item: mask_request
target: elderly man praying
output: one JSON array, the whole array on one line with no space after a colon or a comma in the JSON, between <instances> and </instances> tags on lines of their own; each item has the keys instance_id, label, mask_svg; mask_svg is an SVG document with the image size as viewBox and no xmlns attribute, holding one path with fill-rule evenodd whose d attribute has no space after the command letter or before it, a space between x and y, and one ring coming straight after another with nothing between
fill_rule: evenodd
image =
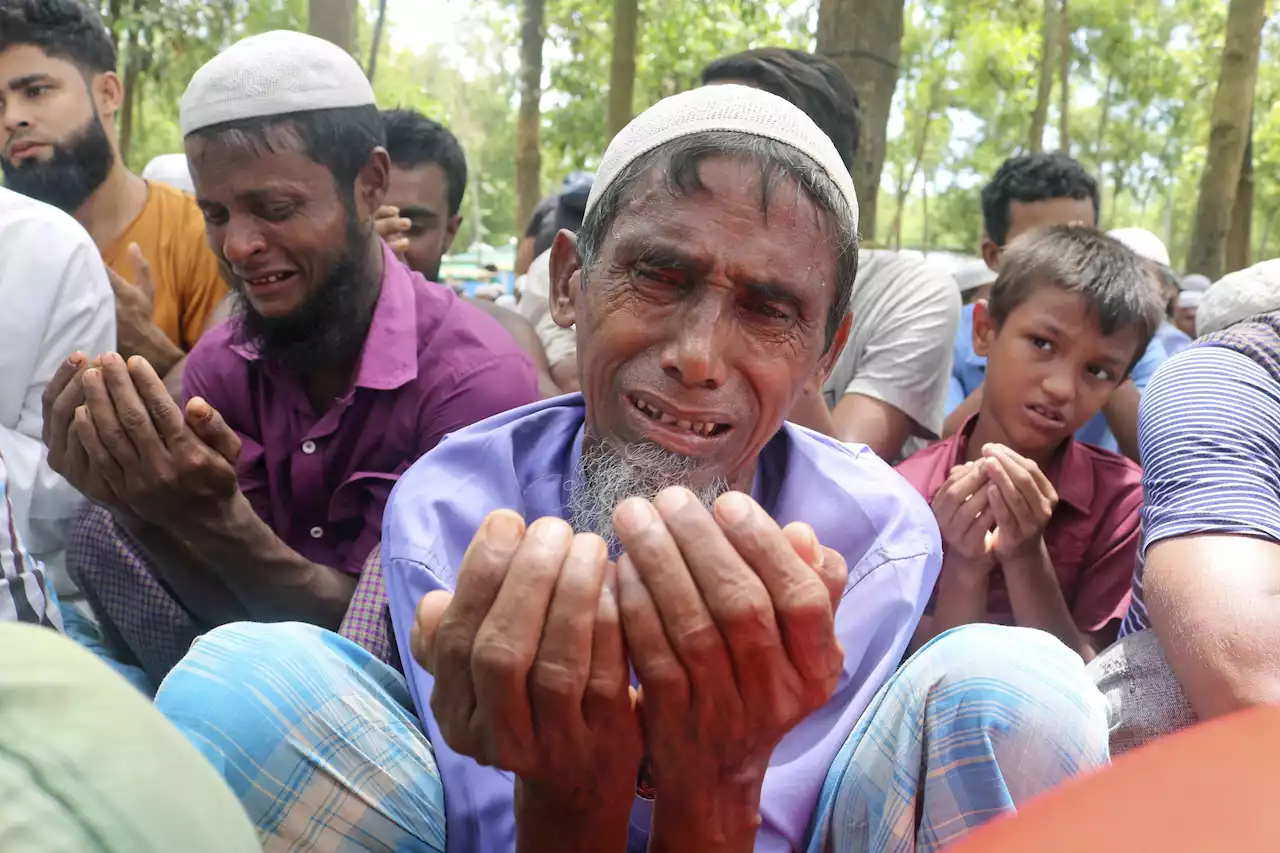
<instances>
[{"instance_id":1,"label":"elderly man praying","mask_svg":"<svg viewBox=\"0 0 1280 853\"><path fill-rule=\"evenodd\" d=\"M302 623L225 625L200 639L163 685L156 703L223 772L270 848L340 851L933 850L1045 787L1107 761L1105 710L1078 657L1044 632L974 625L942 635L898 667L940 569L939 535L927 505L874 454L783 422L795 399L825 378L846 339L856 263L857 205L852 183L831 141L797 107L747 86L723 86L686 92L649 108L615 138L604 156L578 237L561 232L553 246L551 308L559 324L576 326L582 395L550 400L491 418L448 437L403 475L388 506L382 542L386 589L404 676L338 635Z\"/></svg>"}]
</instances>

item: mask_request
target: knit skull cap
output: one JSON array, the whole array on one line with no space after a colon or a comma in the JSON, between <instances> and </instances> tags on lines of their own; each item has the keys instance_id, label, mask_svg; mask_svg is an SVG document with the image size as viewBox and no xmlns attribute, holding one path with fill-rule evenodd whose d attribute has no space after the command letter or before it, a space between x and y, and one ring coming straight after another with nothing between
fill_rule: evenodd
<instances>
[{"instance_id":1,"label":"knit skull cap","mask_svg":"<svg viewBox=\"0 0 1280 853\"><path fill-rule=\"evenodd\" d=\"M1196 317L1196 334L1203 335L1222 330L1254 315L1280 310L1280 258L1260 263L1250 268L1229 274L1214 284L1203 294Z\"/></svg>"},{"instance_id":2,"label":"knit skull cap","mask_svg":"<svg viewBox=\"0 0 1280 853\"><path fill-rule=\"evenodd\" d=\"M1110 231L1107 235L1121 243L1141 257L1166 267L1171 266L1171 259L1167 248L1162 240L1151 231L1141 228L1122 228Z\"/></svg>"},{"instance_id":3,"label":"knit skull cap","mask_svg":"<svg viewBox=\"0 0 1280 853\"><path fill-rule=\"evenodd\" d=\"M855 232L858 224L858 204L851 176L830 139L803 111L784 99L759 89L738 85L717 85L690 90L662 100L639 115L614 137L598 167L586 210L588 214L600 197L628 166L643 155L671 141L709 131L731 131L770 139L795 149L811 158L833 182L848 202Z\"/></svg>"},{"instance_id":4,"label":"knit skull cap","mask_svg":"<svg viewBox=\"0 0 1280 853\"><path fill-rule=\"evenodd\" d=\"M1212 282L1207 276L1192 273L1185 276L1180 282L1180 289L1184 292L1203 292L1208 290L1212 286Z\"/></svg>"},{"instance_id":5,"label":"knit skull cap","mask_svg":"<svg viewBox=\"0 0 1280 853\"><path fill-rule=\"evenodd\" d=\"M273 31L241 40L214 57L193 75L180 105L180 127L184 137L203 128L234 121L308 111L369 106L376 103L372 87L359 65L346 51L323 39L293 31Z\"/></svg>"}]
</instances>

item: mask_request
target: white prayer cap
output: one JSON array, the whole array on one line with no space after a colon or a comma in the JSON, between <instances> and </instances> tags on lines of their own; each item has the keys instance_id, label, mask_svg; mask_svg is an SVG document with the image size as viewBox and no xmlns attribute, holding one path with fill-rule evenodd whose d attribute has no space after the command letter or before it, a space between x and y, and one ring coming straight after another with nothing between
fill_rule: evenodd
<instances>
[{"instance_id":1,"label":"white prayer cap","mask_svg":"<svg viewBox=\"0 0 1280 853\"><path fill-rule=\"evenodd\" d=\"M1203 296L1196 315L1196 329L1199 336L1219 331L1254 315L1280 310L1280 258L1258 264L1250 268L1227 275L1212 286Z\"/></svg>"},{"instance_id":2,"label":"white prayer cap","mask_svg":"<svg viewBox=\"0 0 1280 853\"><path fill-rule=\"evenodd\" d=\"M1109 231L1108 235L1126 246L1141 257L1167 267L1171 267L1171 260L1168 250L1163 241L1152 232L1142 228L1122 228Z\"/></svg>"},{"instance_id":3,"label":"white prayer cap","mask_svg":"<svg viewBox=\"0 0 1280 853\"><path fill-rule=\"evenodd\" d=\"M858 205L852 179L830 138L800 109L784 99L756 88L738 85L717 85L693 89L662 100L639 115L614 137L600 163L586 208L588 213L599 198L627 166L643 155L664 144L680 138L711 131L732 131L770 139L795 149L811 158L828 176L847 200L853 216L853 228L857 229Z\"/></svg>"},{"instance_id":4,"label":"white prayer cap","mask_svg":"<svg viewBox=\"0 0 1280 853\"><path fill-rule=\"evenodd\" d=\"M1187 291L1184 290L1179 293L1177 304L1178 308L1194 308L1198 309L1202 302L1205 292L1193 290Z\"/></svg>"},{"instance_id":5,"label":"white prayer cap","mask_svg":"<svg viewBox=\"0 0 1280 853\"><path fill-rule=\"evenodd\" d=\"M1208 290L1212 285L1211 281L1207 276L1192 273L1185 276L1179 283L1180 289L1184 292L1203 292Z\"/></svg>"},{"instance_id":6,"label":"white prayer cap","mask_svg":"<svg viewBox=\"0 0 1280 853\"><path fill-rule=\"evenodd\" d=\"M997 273L991 270L982 259L970 259L951 272L962 294L978 288L994 283L998 277Z\"/></svg>"},{"instance_id":7,"label":"white prayer cap","mask_svg":"<svg viewBox=\"0 0 1280 853\"><path fill-rule=\"evenodd\" d=\"M341 48L320 38L292 31L273 31L241 40L216 56L194 74L182 99L180 110L181 131L184 137L203 128L234 121L308 111L368 106L376 103L372 87L357 62Z\"/></svg>"},{"instance_id":8,"label":"white prayer cap","mask_svg":"<svg viewBox=\"0 0 1280 853\"><path fill-rule=\"evenodd\" d=\"M169 185L190 194L195 195L194 185L191 178L187 159L184 154L163 154L152 159L143 170L141 176L145 179Z\"/></svg>"}]
</instances>

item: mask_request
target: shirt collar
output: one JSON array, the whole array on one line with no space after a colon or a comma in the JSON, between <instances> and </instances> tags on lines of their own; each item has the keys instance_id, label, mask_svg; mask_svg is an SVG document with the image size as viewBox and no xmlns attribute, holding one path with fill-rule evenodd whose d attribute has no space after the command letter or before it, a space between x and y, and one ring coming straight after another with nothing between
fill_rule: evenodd
<instances>
[{"instance_id":1,"label":"shirt collar","mask_svg":"<svg viewBox=\"0 0 1280 853\"><path fill-rule=\"evenodd\" d=\"M1073 436L1069 436L1050 460L1044 470L1047 477L1057 491L1060 499L1082 514L1088 514L1092 504L1095 484L1093 467L1086 453ZM968 441L975 427L978 415L974 414L965 421L956 437L950 462L940 471L941 479L938 484L940 488L951 468L964 463Z\"/></svg>"},{"instance_id":2,"label":"shirt collar","mask_svg":"<svg viewBox=\"0 0 1280 853\"><path fill-rule=\"evenodd\" d=\"M418 377L418 343L416 308L412 273L384 244L383 273L380 292L352 386L378 390L394 390ZM240 342L231 344L232 351L248 361L259 360L260 354L250 343Z\"/></svg>"}]
</instances>

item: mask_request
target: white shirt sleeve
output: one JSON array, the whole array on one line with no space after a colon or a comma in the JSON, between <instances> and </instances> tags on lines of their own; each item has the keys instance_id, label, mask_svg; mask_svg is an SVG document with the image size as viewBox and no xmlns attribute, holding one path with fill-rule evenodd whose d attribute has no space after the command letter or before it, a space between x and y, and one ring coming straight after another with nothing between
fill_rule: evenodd
<instances>
[{"instance_id":1,"label":"white shirt sleeve","mask_svg":"<svg viewBox=\"0 0 1280 853\"><path fill-rule=\"evenodd\" d=\"M82 501L81 496L47 465L47 450L42 441L42 393L61 362L77 349L92 356L115 348L116 340L114 299L101 257L88 234L73 219L58 211L5 190L0 193L0 306L0 423L0 452L5 457L16 524L31 551L38 553L62 548L65 525Z\"/></svg>"}]
</instances>

